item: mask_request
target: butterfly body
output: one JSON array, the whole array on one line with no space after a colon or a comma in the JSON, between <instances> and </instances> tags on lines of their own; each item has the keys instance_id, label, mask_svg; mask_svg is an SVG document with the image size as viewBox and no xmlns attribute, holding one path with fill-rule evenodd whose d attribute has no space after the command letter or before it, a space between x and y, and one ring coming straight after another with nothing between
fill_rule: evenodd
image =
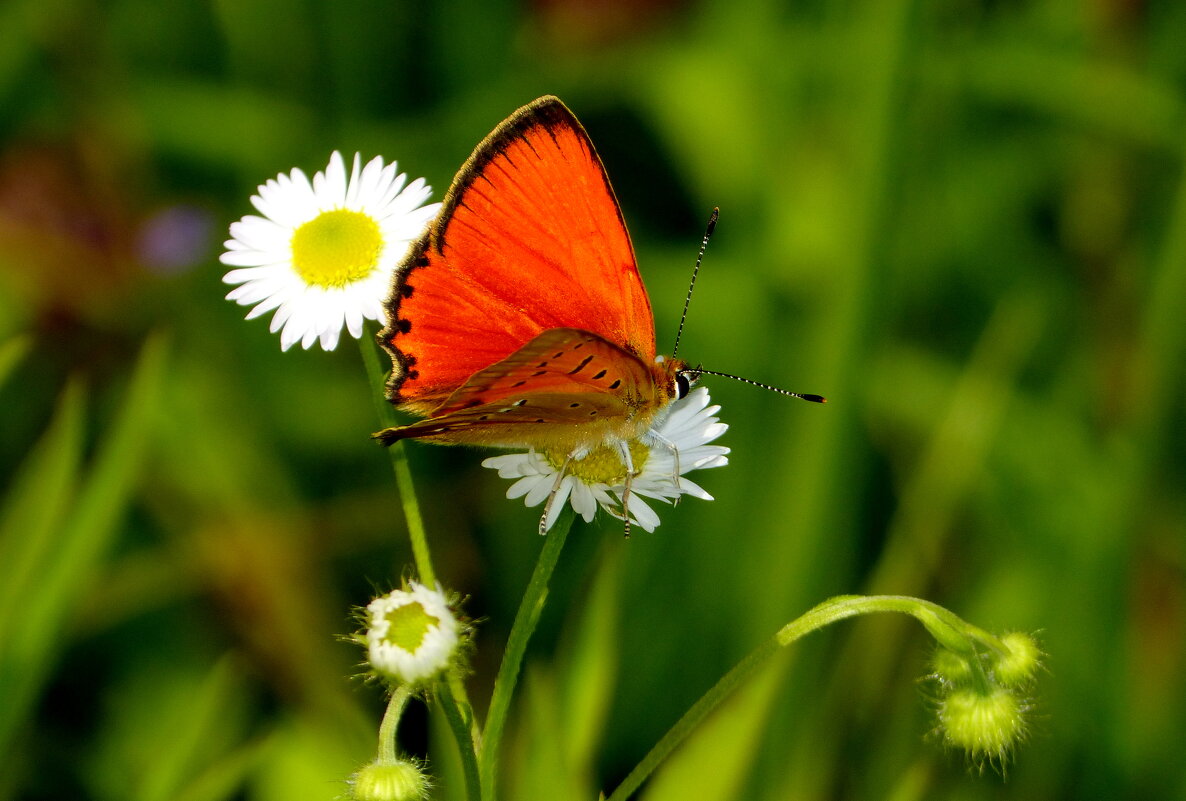
<instances>
[{"instance_id":1,"label":"butterfly body","mask_svg":"<svg viewBox=\"0 0 1186 801\"><path fill-rule=\"evenodd\" d=\"M454 181L435 223L409 252L397 274L387 306L389 324L379 336L394 361L387 395L391 402L426 419L375 434L386 445L406 438L438 443L533 448L571 454L644 435L664 409L687 390L686 363L657 357L651 309L613 190L589 138L572 113L556 98L544 97L514 113L477 147Z\"/></svg>"}]
</instances>

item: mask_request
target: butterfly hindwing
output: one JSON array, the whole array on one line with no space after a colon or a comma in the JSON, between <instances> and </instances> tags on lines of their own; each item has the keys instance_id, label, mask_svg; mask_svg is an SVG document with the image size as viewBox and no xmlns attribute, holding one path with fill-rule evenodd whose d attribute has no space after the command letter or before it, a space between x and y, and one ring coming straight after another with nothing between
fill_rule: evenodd
<instances>
[{"instance_id":1,"label":"butterfly hindwing","mask_svg":"<svg viewBox=\"0 0 1186 801\"><path fill-rule=\"evenodd\" d=\"M574 329L548 329L507 358L476 373L425 420L384 432L381 438L387 442L408 437L457 443L565 448L615 435L637 425L637 418L656 409L656 393L662 394L649 369L638 358L593 333Z\"/></svg>"},{"instance_id":2,"label":"butterfly hindwing","mask_svg":"<svg viewBox=\"0 0 1186 801\"><path fill-rule=\"evenodd\" d=\"M478 404L496 404L538 394L604 394L629 405L649 400L653 394L653 380L647 367L636 357L593 333L576 329L558 328L545 331L505 359L476 373L431 414L435 417Z\"/></svg>"},{"instance_id":3,"label":"butterfly hindwing","mask_svg":"<svg viewBox=\"0 0 1186 801\"><path fill-rule=\"evenodd\" d=\"M471 407L438 417L431 417L406 426L387 429L377 434L376 438L387 446L398 440L411 438L447 444L462 444L513 447L553 448L568 451L580 445L605 439L624 410L623 403L609 396L585 393L570 395L548 393L532 396L520 405L491 404Z\"/></svg>"},{"instance_id":4,"label":"butterfly hindwing","mask_svg":"<svg viewBox=\"0 0 1186 801\"><path fill-rule=\"evenodd\" d=\"M655 356L653 320L630 240L603 166L581 124L558 99L546 96L519 110L481 143L456 177L434 226L412 249L398 274L388 305L389 326L380 334L396 365L389 387L390 400L427 413L477 372L506 358L546 329L573 328L590 332L647 362Z\"/></svg>"}]
</instances>

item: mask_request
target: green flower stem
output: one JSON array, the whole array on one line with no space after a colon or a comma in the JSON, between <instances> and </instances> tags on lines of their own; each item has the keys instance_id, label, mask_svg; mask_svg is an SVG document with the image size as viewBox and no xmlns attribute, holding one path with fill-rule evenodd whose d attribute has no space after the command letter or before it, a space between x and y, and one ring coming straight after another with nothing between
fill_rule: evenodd
<instances>
[{"instance_id":1,"label":"green flower stem","mask_svg":"<svg viewBox=\"0 0 1186 801\"><path fill-rule=\"evenodd\" d=\"M446 719L457 743L466 789L466 800L471 801L481 801L481 786L475 742L475 731L472 720L467 720L462 713L462 707L457 702L452 685L457 671L451 671L448 683L440 683L436 689L436 695Z\"/></svg>"},{"instance_id":2,"label":"green flower stem","mask_svg":"<svg viewBox=\"0 0 1186 801\"><path fill-rule=\"evenodd\" d=\"M783 628L775 636L781 646L788 645L808 633L834 622L863 614L894 612L910 615L919 621L941 646L965 658L969 666L978 689L987 692L990 684L979 659L975 658L978 652L977 645L1002 655L1008 653L1008 648L998 638L979 628L967 623L946 609L931 602L908 596L884 596L838 596L823 602Z\"/></svg>"},{"instance_id":3,"label":"green flower stem","mask_svg":"<svg viewBox=\"0 0 1186 801\"><path fill-rule=\"evenodd\" d=\"M723 677L689 709L627 776L605 801L625 801L719 704L783 647L787 646L809 633L835 622L864 614L891 612L903 613L915 617L942 646L966 657L976 681L988 688L988 680L976 655L979 647L1007 654L1008 648L998 638L965 622L949 611L931 602L906 596L839 596L823 602L788 624L761 644Z\"/></svg>"},{"instance_id":4,"label":"green flower stem","mask_svg":"<svg viewBox=\"0 0 1186 801\"><path fill-rule=\"evenodd\" d=\"M416 495L411 471L401 441L386 449L392 462L399 492L407 524L413 555L420 581L432 589L437 586L423 521ZM381 363L379 349L372 326L368 323L359 344L372 388L372 395L381 426L385 428L398 425L393 406L386 401L387 372Z\"/></svg>"},{"instance_id":5,"label":"green flower stem","mask_svg":"<svg viewBox=\"0 0 1186 801\"><path fill-rule=\"evenodd\" d=\"M402 713L411 695L410 689L405 685L400 685L393 690L379 730L379 744L376 764L383 765L393 765L399 762L396 744L396 733Z\"/></svg>"},{"instance_id":6,"label":"green flower stem","mask_svg":"<svg viewBox=\"0 0 1186 801\"><path fill-rule=\"evenodd\" d=\"M457 743L467 782L469 798L475 801L480 797L475 748L477 734L471 707L460 672L455 666L448 671L447 682L439 686L438 698ZM433 567L424 524L417 498L412 473L401 441L386 449L393 466L406 521L415 564L420 581L433 589L438 585ZM367 321L359 345L370 383L380 425L385 428L398 425L394 409L386 400L387 370L384 366L374 327Z\"/></svg>"},{"instance_id":7,"label":"green flower stem","mask_svg":"<svg viewBox=\"0 0 1186 801\"><path fill-rule=\"evenodd\" d=\"M497 795L495 774L500 743L510 705L528 643L535 629L546 600L549 582L574 519L574 513L568 507L553 528L546 536L535 569L522 599L509 636L506 650L494 686L480 753L481 784L485 801L494 801Z\"/></svg>"}]
</instances>

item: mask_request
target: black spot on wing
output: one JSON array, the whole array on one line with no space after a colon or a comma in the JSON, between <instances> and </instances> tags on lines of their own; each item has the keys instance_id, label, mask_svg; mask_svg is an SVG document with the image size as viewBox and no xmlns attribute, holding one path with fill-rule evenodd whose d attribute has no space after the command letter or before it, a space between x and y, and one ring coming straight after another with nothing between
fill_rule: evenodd
<instances>
[{"instance_id":1,"label":"black spot on wing","mask_svg":"<svg viewBox=\"0 0 1186 801\"><path fill-rule=\"evenodd\" d=\"M618 389L621 384L621 379L615 379L609 386L610 389Z\"/></svg>"},{"instance_id":2,"label":"black spot on wing","mask_svg":"<svg viewBox=\"0 0 1186 801\"><path fill-rule=\"evenodd\" d=\"M607 372L607 369L602 369L592 377L594 381L595 380L599 380L605 376Z\"/></svg>"},{"instance_id":3,"label":"black spot on wing","mask_svg":"<svg viewBox=\"0 0 1186 801\"><path fill-rule=\"evenodd\" d=\"M574 375L582 370L593 360L594 356L591 354L581 361L574 369L569 371L568 375Z\"/></svg>"}]
</instances>

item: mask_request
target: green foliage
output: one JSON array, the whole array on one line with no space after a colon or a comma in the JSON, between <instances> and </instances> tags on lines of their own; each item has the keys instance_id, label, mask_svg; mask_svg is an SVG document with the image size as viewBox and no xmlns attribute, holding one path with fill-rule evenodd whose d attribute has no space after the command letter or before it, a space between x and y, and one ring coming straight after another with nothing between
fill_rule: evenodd
<instances>
[{"instance_id":1,"label":"green foliage","mask_svg":"<svg viewBox=\"0 0 1186 801\"><path fill-rule=\"evenodd\" d=\"M827 596L854 592L922 595L992 630L1040 631L1045 665L1033 698L1036 729L1003 778L970 772L960 756L923 737L936 723L916 685L929 652L918 629L882 618L849 624L794 645L712 715L638 795L645 799L1182 797L1181 722L1185 718L1186 381L1186 11L1177 4L867 0L837 3L479 4L13 0L0 6L0 441L0 799L333 799L372 754L382 698L358 680L347 611L397 583L413 558L387 458L367 437L378 426L372 392L355 349L282 353L266 325L223 300L218 245L256 185L284 169L319 169L332 149L383 155L434 184L438 200L471 147L508 113L542 93L558 93L590 129L618 191L667 348L707 211L722 207L680 351L705 365L830 398L822 409L714 380L732 463L702 481L717 500L663 509L660 529L622 541L616 520L573 526L508 712L500 768L504 798L587 797L610 791L714 681L781 626ZM535 521L472 450L407 446L438 575L480 623L468 693L481 716L539 548ZM461 799L462 776L440 703L404 721L403 750L430 758L434 798Z\"/></svg>"}]
</instances>

